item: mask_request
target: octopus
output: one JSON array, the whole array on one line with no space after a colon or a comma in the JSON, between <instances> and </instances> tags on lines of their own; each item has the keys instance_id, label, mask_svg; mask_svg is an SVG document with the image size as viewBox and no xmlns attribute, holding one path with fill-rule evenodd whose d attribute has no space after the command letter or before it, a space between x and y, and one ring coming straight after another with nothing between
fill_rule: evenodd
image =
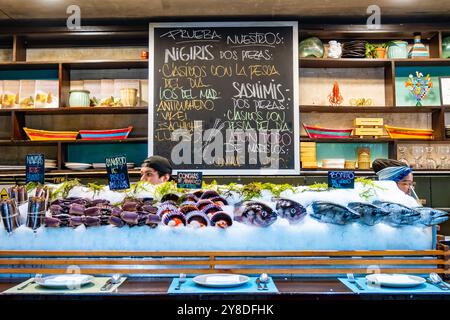
<instances>
[{"instance_id":1,"label":"octopus","mask_svg":"<svg viewBox=\"0 0 450 320\"><path fill-rule=\"evenodd\" d=\"M333 106L338 106L343 103L343 98L341 94L340 93L339 85L337 81L335 81L333 85L332 94L331 92L328 96L328 99L332 107Z\"/></svg>"}]
</instances>

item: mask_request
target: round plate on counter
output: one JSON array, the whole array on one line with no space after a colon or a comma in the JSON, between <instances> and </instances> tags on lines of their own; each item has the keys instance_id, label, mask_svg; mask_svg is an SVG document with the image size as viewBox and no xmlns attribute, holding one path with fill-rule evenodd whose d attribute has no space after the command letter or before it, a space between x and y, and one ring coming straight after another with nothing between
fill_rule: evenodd
<instances>
[{"instance_id":1,"label":"round plate on counter","mask_svg":"<svg viewBox=\"0 0 450 320\"><path fill-rule=\"evenodd\" d=\"M203 274L205 275L200 275L193 278L193 282L199 285L209 287L214 287L218 288L227 287L234 287L243 285L249 281L249 277L244 275L226 274Z\"/></svg>"},{"instance_id":2,"label":"round plate on counter","mask_svg":"<svg viewBox=\"0 0 450 320\"><path fill-rule=\"evenodd\" d=\"M49 288L60 289L76 289L93 281L94 277L90 275L72 274L66 274L62 275L55 275L44 277L39 277L35 278L35 282L41 286Z\"/></svg>"},{"instance_id":3,"label":"round plate on counter","mask_svg":"<svg viewBox=\"0 0 450 320\"><path fill-rule=\"evenodd\" d=\"M65 165L68 168L72 170L83 170L91 168L91 164L87 163L82 163L70 162L66 162Z\"/></svg>"}]
</instances>

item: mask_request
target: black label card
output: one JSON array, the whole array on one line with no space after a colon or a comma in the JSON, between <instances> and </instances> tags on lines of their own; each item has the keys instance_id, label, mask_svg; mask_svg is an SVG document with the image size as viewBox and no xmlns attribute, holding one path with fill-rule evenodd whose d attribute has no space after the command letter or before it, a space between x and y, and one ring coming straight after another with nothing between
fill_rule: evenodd
<instances>
[{"instance_id":1,"label":"black label card","mask_svg":"<svg viewBox=\"0 0 450 320\"><path fill-rule=\"evenodd\" d=\"M105 159L108 179L109 185L110 190L118 190L129 189L130 185L127 164L127 160L125 156L116 156L112 157L106 157Z\"/></svg>"},{"instance_id":2,"label":"black label card","mask_svg":"<svg viewBox=\"0 0 450 320\"><path fill-rule=\"evenodd\" d=\"M354 187L355 175L353 171L329 171L328 174L328 188L343 189L354 189Z\"/></svg>"},{"instance_id":3,"label":"black label card","mask_svg":"<svg viewBox=\"0 0 450 320\"><path fill-rule=\"evenodd\" d=\"M191 189L201 189L202 187L202 173L200 172L183 172L183 171L177 173L177 186L178 188Z\"/></svg>"},{"instance_id":4,"label":"black label card","mask_svg":"<svg viewBox=\"0 0 450 320\"><path fill-rule=\"evenodd\" d=\"M26 183L31 182L38 182L42 184L44 184L45 172L45 161L44 154L30 154L26 155Z\"/></svg>"}]
</instances>

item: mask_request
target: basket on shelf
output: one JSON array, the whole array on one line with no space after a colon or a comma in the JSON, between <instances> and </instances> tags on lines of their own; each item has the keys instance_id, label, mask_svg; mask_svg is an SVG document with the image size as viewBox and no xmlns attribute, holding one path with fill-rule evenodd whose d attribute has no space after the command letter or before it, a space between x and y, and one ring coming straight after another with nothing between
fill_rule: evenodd
<instances>
[{"instance_id":1,"label":"basket on shelf","mask_svg":"<svg viewBox=\"0 0 450 320\"><path fill-rule=\"evenodd\" d=\"M78 131L50 131L33 129L24 127L24 130L31 141L43 141L60 140L69 141L76 140L76 139L78 135Z\"/></svg>"},{"instance_id":2,"label":"basket on shelf","mask_svg":"<svg viewBox=\"0 0 450 320\"><path fill-rule=\"evenodd\" d=\"M343 139L348 138L350 137L353 130L353 128L345 129L337 129L325 128L314 126L307 125L303 123L304 124L302 124L309 138L323 138L325 139L329 138L336 139Z\"/></svg>"},{"instance_id":3,"label":"basket on shelf","mask_svg":"<svg viewBox=\"0 0 450 320\"><path fill-rule=\"evenodd\" d=\"M432 140L433 138L433 134L434 130L432 129L417 129L413 128L395 127L386 125L384 126L390 137L390 138L395 139L411 139Z\"/></svg>"},{"instance_id":4,"label":"basket on shelf","mask_svg":"<svg viewBox=\"0 0 450 320\"><path fill-rule=\"evenodd\" d=\"M126 139L133 128L133 126L128 126L130 127L118 129L102 130L80 130L81 139L84 140L122 140Z\"/></svg>"}]
</instances>

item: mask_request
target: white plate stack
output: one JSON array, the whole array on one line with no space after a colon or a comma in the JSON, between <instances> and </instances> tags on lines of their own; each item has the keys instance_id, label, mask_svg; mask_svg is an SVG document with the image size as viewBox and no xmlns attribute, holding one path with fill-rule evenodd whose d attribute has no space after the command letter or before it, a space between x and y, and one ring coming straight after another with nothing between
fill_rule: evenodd
<instances>
[{"instance_id":1,"label":"white plate stack","mask_svg":"<svg viewBox=\"0 0 450 320\"><path fill-rule=\"evenodd\" d=\"M66 162L65 165L68 169L75 170L85 170L91 168L91 164L87 163L82 163L70 162Z\"/></svg>"},{"instance_id":2,"label":"white plate stack","mask_svg":"<svg viewBox=\"0 0 450 320\"><path fill-rule=\"evenodd\" d=\"M45 168L48 169L56 169L57 167L57 161L52 159L45 159Z\"/></svg>"}]
</instances>

